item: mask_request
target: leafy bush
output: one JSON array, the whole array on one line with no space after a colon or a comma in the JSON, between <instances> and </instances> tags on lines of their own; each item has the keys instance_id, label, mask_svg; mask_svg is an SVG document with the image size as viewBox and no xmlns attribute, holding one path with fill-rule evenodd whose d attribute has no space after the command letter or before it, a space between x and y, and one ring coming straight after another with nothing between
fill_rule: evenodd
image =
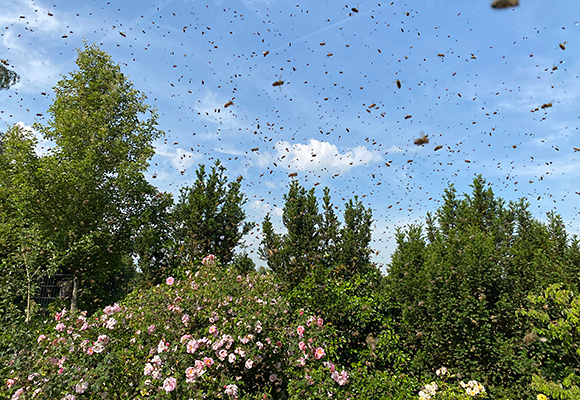
<instances>
[{"instance_id":1,"label":"leafy bush","mask_svg":"<svg viewBox=\"0 0 580 400\"><path fill-rule=\"evenodd\" d=\"M109 306L89 318L84 312L72 314L64 310L55 314L54 320L43 327L33 343L5 360L7 366L1 373L7 385L0 388L0 396L19 398L38 398L45 399L100 398L104 396L139 398L279 398L317 398L330 392L339 398L347 398L348 372L333 363L336 357L334 328L325 324L322 318L303 312L292 313L287 302L279 296L276 283L267 275L236 275L235 270L221 267L211 258L206 258L197 271L180 280L169 277L165 283L144 291L131 293L121 304Z\"/></svg>"}]
</instances>

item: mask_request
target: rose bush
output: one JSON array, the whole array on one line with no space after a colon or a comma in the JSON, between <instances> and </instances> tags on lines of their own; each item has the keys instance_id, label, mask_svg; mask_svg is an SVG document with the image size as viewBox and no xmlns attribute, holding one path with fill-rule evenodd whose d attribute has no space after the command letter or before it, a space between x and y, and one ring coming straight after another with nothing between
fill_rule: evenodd
<instances>
[{"instance_id":1,"label":"rose bush","mask_svg":"<svg viewBox=\"0 0 580 400\"><path fill-rule=\"evenodd\" d=\"M184 271L182 278L167 277L165 283L144 291L133 292L122 303L109 306L89 317L83 312L71 314L64 310L55 314L38 333L34 346L10 356L3 371L0 397L16 399L67 399L128 397L132 399L159 398L222 398L226 399L259 398L290 398L307 394L309 398L318 398L319 393L331 393L339 398L348 398L349 378L347 369L336 365L335 330L317 316L302 311L292 312L287 302L279 295L276 282L269 276L256 274L238 275L234 269L221 267L212 256L204 259L195 272Z\"/></svg>"}]
</instances>

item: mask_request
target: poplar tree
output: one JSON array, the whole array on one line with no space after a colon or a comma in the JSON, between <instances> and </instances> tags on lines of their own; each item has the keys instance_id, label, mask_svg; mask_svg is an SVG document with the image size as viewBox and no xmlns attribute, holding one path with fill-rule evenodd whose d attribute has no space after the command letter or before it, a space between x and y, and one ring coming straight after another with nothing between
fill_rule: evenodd
<instances>
[{"instance_id":1,"label":"poplar tree","mask_svg":"<svg viewBox=\"0 0 580 400\"><path fill-rule=\"evenodd\" d=\"M55 99L48 111L50 117L46 125L36 123L34 127L44 139L54 142L53 150L38 156L34 150L36 143L34 137L24 140L22 132L5 137L4 147L13 149L9 162L13 167L3 175L1 185L13 188L8 190L8 200L18 210L26 225L35 228L46 241L50 241L54 260L59 272L72 274L73 284L71 310L76 310L82 298L86 307L98 307L100 302L111 298L134 271L131 257L133 250L132 223L141 215L156 191L145 179L143 173L155 151L152 142L163 133L157 129L156 111L145 104L146 96L137 90L106 53L94 45L86 45L78 53L76 63L79 69L60 79L55 88Z\"/></svg>"}]
</instances>

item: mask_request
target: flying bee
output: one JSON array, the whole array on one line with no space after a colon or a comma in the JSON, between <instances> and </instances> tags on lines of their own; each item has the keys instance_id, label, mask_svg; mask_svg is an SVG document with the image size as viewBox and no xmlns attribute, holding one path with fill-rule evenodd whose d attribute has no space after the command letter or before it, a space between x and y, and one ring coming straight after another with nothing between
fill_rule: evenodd
<instances>
[{"instance_id":1,"label":"flying bee","mask_svg":"<svg viewBox=\"0 0 580 400\"><path fill-rule=\"evenodd\" d=\"M550 102L551 103L546 103L541 105L540 108L543 109L552 107L552 103Z\"/></svg>"},{"instance_id":2,"label":"flying bee","mask_svg":"<svg viewBox=\"0 0 580 400\"><path fill-rule=\"evenodd\" d=\"M519 5L519 0L494 0L491 5L492 8L501 9L515 7Z\"/></svg>"},{"instance_id":3,"label":"flying bee","mask_svg":"<svg viewBox=\"0 0 580 400\"><path fill-rule=\"evenodd\" d=\"M444 146L441 145L439 145L435 147L434 150L435 151L439 150Z\"/></svg>"},{"instance_id":4,"label":"flying bee","mask_svg":"<svg viewBox=\"0 0 580 400\"><path fill-rule=\"evenodd\" d=\"M272 86L277 87L284 85L284 81L279 76L278 80L272 83Z\"/></svg>"},{"instance_id":5,"label":"flying bee","mask_svg":"<svg viewBox=\"0 0 580 400\"><path fill-rule=\"evenodd\" d=\"M398 78L395 82L398 89L401 89L402 85L400 80Z\"/></svg>"},{"instance_id":6,"label":"flying bee","mask_svg":"<svg viewBox=\"0 0 580 400\"><path fill-rule=\"evenodd\" d=\"M566 42L562 42L564 43L560 43L559 46L562 50L565 50L566 48L565 46Z\"/></svg>"},{"instance_id":7,"label":"flying bee","mask_svg":"<svg viewBox=\"0 0 580 400\"><path fill-rule=\"evenodd\" d=\"M224 104L224 108L228 108L230 106L234 104L233 101L234 100L232 100L228 101L228 102Z\"/></svg>"},{"instance_id":8,"label":"flying bee","mask_svg":"<svg viewBox=\"0 0 580 400\"><path fill-rule=\"evenodd\" d=\"M414 142L415 145L421 146L425 144L429 143L428 135L425 135L425 134L419 138L415 139Z\"/></svg>"},{"instance_id":9,"label":"flying bee","mask_svg":"<svg viewBox=\"0 0 580 400\"><path fill-rule=\"evenodd\" d=\"M297 176L297 173L295 172L288 174L288 177L292 178Z\"/></svg>"}]
</instances>

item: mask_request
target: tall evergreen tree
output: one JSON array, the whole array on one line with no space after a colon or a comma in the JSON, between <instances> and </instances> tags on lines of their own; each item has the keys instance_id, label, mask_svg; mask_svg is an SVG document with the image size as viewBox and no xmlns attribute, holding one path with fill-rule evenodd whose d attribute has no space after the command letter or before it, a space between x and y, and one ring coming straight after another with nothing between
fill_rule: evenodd
<instances>
[{"instance_id":1,"label":"tall evergreen tree","mask_svg":"<svg viewBox=\"0 0 580 400\"><path fill-rule=\"evenodd\" d=\"M314 275L327 275L331 273L335 276L346 279L373 269L370 260L370 250L372 215L370 209L365 208L357 198L346 202L342 226L335 213L330 197L329 188L324 189L322 213L318 210L318 204L314 189L307 190L296 181L292 181L284 198L283 223L288 232L283 235L275 233L269 215L265 219L262 228L264 237L260 254L268 263L269 268L275 272L288 287L293 288L308 277Z\"/></svg>"},{"instance_id":2,"label":"tall evergreen tree","mask_svg":"<svg viewBox=\"0 0 580 400\"><path fill-rule=\"evenodd\" d=\"M243 236L251 230L254 225L245 221L246 215L243 206L248 200L241 190L242 176L238 177L234 182L228 182L224 167L217 160L208 176L204 165L200 165L196 172L197 178L193 186L182 188L179 199L173 213L175 228L174 238L184 261L190 261L201 258L209 254L213 254L224 264L229 263L234 257L235 248L240 245Z\"/></svg>"}]
</instances>

